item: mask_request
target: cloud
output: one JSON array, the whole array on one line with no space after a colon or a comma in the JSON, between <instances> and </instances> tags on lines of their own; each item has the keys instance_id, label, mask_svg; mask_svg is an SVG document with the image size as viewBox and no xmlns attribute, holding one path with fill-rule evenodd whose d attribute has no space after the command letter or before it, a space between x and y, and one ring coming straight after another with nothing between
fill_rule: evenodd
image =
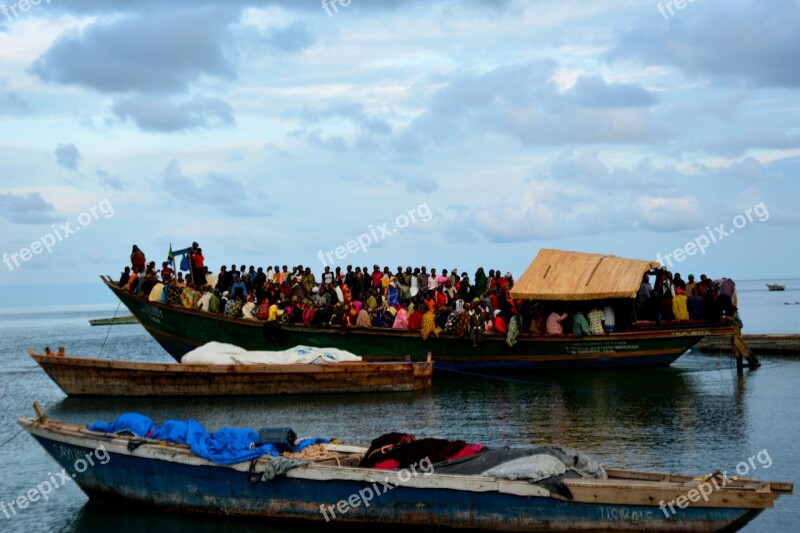
<instances>
[{"instance_id":1,"label":"cloud","mask_svg":"<svg viewBox=\"0 0 800 533\"><path fill-rule=\"evenodd\" d=\"M631 59L647 65L663 65L675 67L688 75L703 78L733 78L758 86L796 88L800 86L800 71L797 67L797 52L800 48L800 4L795 0L772 0L768 2L754 2L746 0L729 0L724 2L697 2L684 11L678 12L668 20L657 23L643 21L632 29L624 31L607 56L610 60Z\"/></svg>"},{"instance_id":2,"label":"cloud","mask_svg":"<svg viewBox=\"0 0 800 533\"><path fill-rule=\"evenodd\" d=\"M179 161L175 159L169 161L165 168L162 183L164 190L170 198L194 205L212 206L228 216L237 217L262 216L270 216L269 207L261 203L259 208L252 204L250 200L253 196L253 190L227 176L217 173L208 173L205 177L195 178L190 178L183 174Z\"/></svg>"},{"instance_id":3,"label":"cloud","mask_svg":"<svg viewBox=\"0 0 800 533\"><path fill-rule=\"evenodd\" d=\"M17 93L13 91L7 91L0 88L0 116L9 116L30 114L30 110L26 101Z\"/></svg>"},{"instance_id":4,"label":"cloud","mask_svg":"<svg viewBox=\"0 0 800 533\"><path fill-rule=\"evenodd\" d=\"M80 153L74 143L67 143L65 144L59 144L54 151L58 165L70 171L77 172L79 164L82 158Z\"/></svg>"},{"instance_id":5,"label":"cloud","mask_svg":"<svg viewBox=\"0 0 800 533\"><path fill-rule=\"evenodd\" d=\"M264 34L264 39L268 45L277 49L290 53L296 53L311 47L315 43L316 39L312 33L307 28L306 24L300 21L296 21L281 27L269 28Z\"/></svg>"},{"instance_id":6,"label":"cloud","mask_svg":"<svg viewBox=\"0 0 800 533\"><path fill-rule=\"evenodd\" d=\"M232 36L230 26L239 18L236 9L200 8L181 10L156 10L95 22L79 32L71 31L62 34L51 47L34 62L30 71L43 80L59 84L84 86L104 93L140 92L145 93L178 93L187 91L190 84L205 76L229 80L235 78L235 65L231 55Z\"/></svg>"},{"instance_id":7,"label":"cloud","mask_svg":"<svg viewBox=\"0 0 800 533\"><path fill-rule=\"evenodd\" d=\"M110 187L115 190L120 191L124 190L125 186L123 182L119 176L113 175L101 168L96 169L96 175L100 180L101 183Z\"/></svg>"},{"instance_id":8,"label":"cloud","mask_svg":"<svg viewBox=\"0 0 800 533\"><path fill-rule=\"evenodd\" d=\"M0 193L0 215L9 222L21 224L48 224L61 221L53 205L45 200L40 193L35 192L19 195L10 193Z\"/></svg>"},{"instance_id":9,"label":"cloud","mask_svg":"<svg viewBox=\"0 0 800 533\"><path fill-rule=\"evenodd\" d=\"M554 80L558 63L552 61L534 61L498 67L480 74L464 71L452 75L432 97L429 105L398 138L402 145L416 151L422 145L461 145L464 138L484 135L488 132L514 137L525 146L596 143L637 143L646 141L653 133L646 108L656 101L640 86L629 84L608 84L599 77L587 77L570 91L562 92Z\"/></svg>"},{"instance_id":10,"label":"cloud","mask_svg":"<svg viewBox=\"0 0 800 533\"><path fill-rule=\"evenodd\" d=\"M631 168L608 165L602 161L597 151L585 151L581 152L567 151L559 154L554 160L547 171L543 175L559 182L565 182L572 181L601 191L614 190L639 190L643 188L650 190L665 190L674 188L674 181L685 176L675 168L668 165L656 167L650 157L643 157Z\"/></svg>"},{"instance_id":11,"label":"cloud","mask_svg":"<svg viewBox=\"0 0 800 533\"><path fill-rule=\"evenodd\" d=\"M636 84L606 83L602 76L595 75L591 76L580 76L573 87L566 94L574 98L578 106L602 108L647 107L657 104L657 99L653 94Z\"/></svg>"},{"instance_id":12,"label":"cloud","mask_svg":"<svg viewBox=\"0 0 800 533\"><path fill-rule=\"evenodd\" d=\"M232 107L225 101L215 97L207 96L195 96L190 99L176 102L170 99L156 98L140 95L116 100L112 106L112 112L121 120L130 119L142 130L160 132L172 132L203 128L211 128L231 126L236 123Z\"/></svg>"},{"instance_id":13,"label":"cloud","mask_svg":"<svg viewBox=\"0 0 800 533\"><path fill-rule=\"evenodd\" d=\"M433 193L438 189L439 185L438 180L432 177L420 174L411 174L395 172L379 175L371 175L367 176L358 172L340 175L339 179L344 182L360 186L366 186L376 189L380 189L395 185L400 186L408 193Z\"/></svg>"},{"instance_id":14,"label":"cloud","mask_svg":"<svg viewBox=\"0 0 800 533\"><path fill-rule=\"evenodd\" d=\"M647 229L658 231L672 231L695 228L702 225L699 203L695 197L687 195L680 197L657 197L646 195L635 199L635 212L641 226Z\"/></svg>"}]
</instances>

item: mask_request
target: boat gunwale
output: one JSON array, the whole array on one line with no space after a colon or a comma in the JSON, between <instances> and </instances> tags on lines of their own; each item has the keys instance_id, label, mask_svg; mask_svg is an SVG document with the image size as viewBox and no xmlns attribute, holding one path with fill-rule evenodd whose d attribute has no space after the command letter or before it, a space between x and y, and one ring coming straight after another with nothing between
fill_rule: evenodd
<instances>
[{"instance_id":1,"label":"boat gunwale","mask_svg":"<svg viewBox=\"0 0 800 533\"><path fill-rule=\"evenodd\" d=\"M252 364L230 365L194 364L141 362L102 359L77 356L50 356L38 353L30 347L27 352L43 369L60 367L125 370L160 373L235 374L336 373L349 373L354 371L368 373L393 372L403 373L408 372L422 372L421 376L433 371L434 362L424 361L391 361L387 362L357 361L342 362L328 365L298 364Z\"/></svg>"}]
</instances>

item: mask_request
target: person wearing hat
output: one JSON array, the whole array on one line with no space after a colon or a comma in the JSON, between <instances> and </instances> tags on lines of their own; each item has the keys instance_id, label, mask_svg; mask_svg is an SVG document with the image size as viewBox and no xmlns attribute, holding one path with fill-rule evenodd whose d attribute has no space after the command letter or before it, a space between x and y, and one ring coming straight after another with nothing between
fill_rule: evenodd
<instances>
[{"instance_id":1,"label":"person wearing hat","mask_svg":"<svg viewBox=\"0 0 800 533\"><path fill-rule=\"evenodd\" d=\"M689 314L687 304L687 298L685 289L676 289L676 295L672 299L673 314L674 314L676 320L689 320Z\"/></svg>"}]
</instances>

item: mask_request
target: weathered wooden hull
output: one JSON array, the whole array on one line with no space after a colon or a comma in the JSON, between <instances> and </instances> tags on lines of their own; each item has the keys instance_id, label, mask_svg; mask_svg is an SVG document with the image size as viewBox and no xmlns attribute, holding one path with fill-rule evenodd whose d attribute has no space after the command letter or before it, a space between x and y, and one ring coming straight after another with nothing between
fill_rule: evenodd
<instances>
[{"instance_id":1,"label":"weathered wooden hull","mask_svg":"<svg viewBox=\"0 0 800 533\"><path fill-rule=\"evenodd\" d=\"M74 357L62 357L33 354L29 349L31 355L63 392L70 396L219 396L341 393L404 392L430 388L432 381L433 362L361 363L341 363L329 365L191 365L128 362Z\"/></svg>"},{"instance_id":2,"label":"weathered wooden hull","mask_svg":"<svg viewBox=\"0 0 800 533\"><path fill-rule=\"evenodd\" d=\"M735 531L769 507L778 496L767 483L745 490L724 490L725 494L712 494L708 505L700 501L667 517L657 502L673 500L687 492L689 484L672 482L650 483L645 482L566 480L574 498L571 502L527 482L474 476L428 475L404 476L399 472L312 464L290 470L286 475L267 482L251 482L247 471L262 471L265 461L225 466L212 464L179 447L151 444L129 447L130 438L86 434L81 430L64 431L24 419L18 421L68 473L75 473L74 479L90 498L154 506L166 511L197 512L265 519L293 519L325 523L321 507L328 508L328 521L343 524L403 525L513 532L534 531ZM79 461L101 445L108 454L108 461L75 472ZM360 504L343 513L335 510L337 502L349 500L369 488L373 493L368 506Z\"/></svg>"},{"instance_id":3,"label":"weathered wooden hull","mask_svg":"<svg viewBox=\"0 0 800 533\"><path fill-rule=\"evenodd\" d=\"M506 369L593 369L648 368L667 366L706 336L734 334L732 325L666 328L577 338L569 336L538 336L520 335L515 346L509 346L503 336L486 335L477 348L473 348L470 339L444 335L423 340L418 332L394 330L352 328L345 335L337 328L319 328L303 326L270 324L264 332L265 323L251 320L234 319L145 300L107 282L109 287L165 350L178 360L187 352L207 342L214 341L235 344L249 350L282 350L298 345L339 348L357 354L368 360L389 360L408 355L413 360L423 360L430 351L437 361L437 369L449 370Z\"/></svg>"}]
</instances>

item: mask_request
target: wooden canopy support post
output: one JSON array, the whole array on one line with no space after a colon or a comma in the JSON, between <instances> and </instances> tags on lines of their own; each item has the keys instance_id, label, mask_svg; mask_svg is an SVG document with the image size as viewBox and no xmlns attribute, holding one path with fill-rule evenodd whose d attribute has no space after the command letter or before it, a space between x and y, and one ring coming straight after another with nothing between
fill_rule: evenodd
<instances>
[{"instance_id":1,"label":"wooden canopy support post","mask_svg":"<svg viewBox=\"0 0 800 533\"><path fill-rule=\"evenodd\" d=\"M752 369L757 368L760 364L741 334L741 330L737 327L735 333L731 336L732 346L732 351L737 361L737 369L741 370L744 366L744 359L746 359L748 363L748 368Z\"/></svg>"}]
</instances>

